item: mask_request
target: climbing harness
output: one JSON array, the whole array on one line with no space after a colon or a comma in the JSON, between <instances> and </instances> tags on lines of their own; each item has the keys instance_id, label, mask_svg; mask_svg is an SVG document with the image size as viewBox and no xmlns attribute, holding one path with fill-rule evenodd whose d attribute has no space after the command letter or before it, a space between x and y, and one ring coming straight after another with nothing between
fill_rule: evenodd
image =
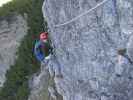
<instances>
[{"instance_id":1,"label":"climbing harness","mask_svg":"<svg viewBox=\"0 0 133 100\"><path fill-rule=\"evenodd\" d=\"M67 24L71 23L76 20L85 15L94 10L108 1L110 0L103 0L102 2L98 4L94 7L85 12L78 16L62 24L55 25L54 27L58 27L63 26Z\"/></svg>"}]
</instances>

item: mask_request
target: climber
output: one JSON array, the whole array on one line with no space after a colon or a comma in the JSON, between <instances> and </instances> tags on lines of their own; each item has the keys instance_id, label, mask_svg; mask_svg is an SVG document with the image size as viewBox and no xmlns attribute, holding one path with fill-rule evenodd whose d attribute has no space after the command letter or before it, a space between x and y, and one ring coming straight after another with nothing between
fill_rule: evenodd
<instances>
[{"instance_id":1,"label":"climber","mask_svg":"<svg viewBox=\"0 0 133 100\"><path fill-rule=\"evenodd\" d=\"M127 54L127 49L125 48L121 49L119 49L118 52L118 56L119 54L118 59L119 64L120 63L122 58L123 57L127 59L130 64L133 64L132 60L131 60Z\"/></svg>"},{"instance_id":2,"label":"climber","mask_svg":"<svg viewBox=\"0 0 133 100\"><path fill-rule=\"evenodd\" d=\"M50 43L48 39L48 33L46 32L42 32L40 35L40 40L35 43L34 52L35 55L38 60L39 61L44 63L42 64L48 64L48 61L50 65L49 59L50 60L53 56L53 49L50 45ZM55 76L57 78L58 77L59 78L63 78L63 77L60 70L60 66L58 65L56 66L55 64L54 68L52 67L47 68L49 69L49 72L52 78L53 77ZM55 58L54 61L56 60ZM53 70L54 69L56 70Z\"/></svg>"},{"instance_id":3,"label":"climber","mask_svg":"<svg viewBox=\"0 0 133 100\"><path fill-rule=\"evenodd\" d=\"M128 65L133 63L129 57L128 57L127 53L127 49L125 48L121 48L123 49L119 49L117 53L118 53L118 65L116 65L115 70L116 76L121 77L123 72L124 72L125 67L125 65L127 69L128 67Z\"/></svg>"},{"instance_id":4,"label":"climber","mask_svg":"<svg viewBox=\"0 0 133 100\"><path fill-rule=\"evenodd\" d=\"M37 59L41 62L45 63L46 65L47 62L51 57L52 48L49 43L48 40L48 33L46 32L42 32L40 35L40 40L38 41L36 41L34 49L34 53Z\"/></svg>"}]
</instances>

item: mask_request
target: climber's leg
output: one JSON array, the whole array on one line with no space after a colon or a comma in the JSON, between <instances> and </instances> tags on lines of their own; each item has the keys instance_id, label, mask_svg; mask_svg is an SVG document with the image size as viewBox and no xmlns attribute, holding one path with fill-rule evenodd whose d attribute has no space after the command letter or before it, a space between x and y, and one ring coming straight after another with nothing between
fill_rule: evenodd
<instances>
[{"instance_id":1,"label":"climber's leg","mask_svg":"<svg viewBox=\"0 0 133 100\"><path fill-rule=\"evenodd\" d=\"M49 85L48 90L49 92L51 97L55 100L57 100L56 92L54 88L50 86Z\"/></svg>"},{"instance_id":2,"label":"climber's leg","mask_svg":"<svg viewBox=\"0 0 133 100\"><path fill-rule=\"evenodd\" d=\"M52 58L54 58L53 55L50 54L48 58L51 58L51 59L52 60L49 60L48 65L48 69L51 77L54 77L63 78L63 75L61 73L60 65L58 65L58 63L55 59L52 59Z\"/></svg>"},{"instance_id":3,"label":"climber's leg","mask_svg":"<svg viewBox=\"0 0 133 100\"><path fill-rule=\"evenodd\" d=\"M55 76L55 72L53 67L53 63L52 60L49 60L47 67L48 71L49 71L50 77L54 77Z\"/></svg>"},{"instance_id":4,"label":"climber's leg","mask_svg":"<svg viewBox=\"0 0 133 100\"><path fill-rule=\"evenodd\" d=\"M50 66L49 69L50 76L53 77L55 76L55 73L53 67L54 66Z\"/></svg>"},{"instance_id":5,"label":"climber's leg","mask_svg":"<svg viewBox=\"0 0 133 100\"><path fill-rule=\"evenodd\" d=\"M55 72L55 77L58 78L63 78L63 76L61 72L61 70L59 66L55 66L54 68Z\"/></svg>"}]
</instances>

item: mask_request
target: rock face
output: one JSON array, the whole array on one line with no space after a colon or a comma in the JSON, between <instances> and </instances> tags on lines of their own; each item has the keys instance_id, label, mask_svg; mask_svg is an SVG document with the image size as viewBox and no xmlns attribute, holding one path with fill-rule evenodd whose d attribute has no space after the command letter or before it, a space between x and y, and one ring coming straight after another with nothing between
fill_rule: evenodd
<instances>
[{"instance_id":1,"label":"rock face","mask_svg":"<svg viewBox=\"0 0 133 100\"><path fill-rule=\"evenodd\" d=\"M59 65L55 67L60 67L61 71L63 75L63 79L55 78L56 85L58 92L62 95L64 100L132 100L133 96L133 65L126 56L119 57L121 56L116 52L120 49L133 47L133 45L127 45L131 36L133 35L133 4L132 0L107 0L103 4L103 0L45 0L42 10L45 17L48 23L50 34L51 39L54 46L55 53L56 59L59 63L55 62L51 63L49 67L55 66L53 65ZM101 5L89 12L85 14L84 13L90 9L97 6L100 2ZM131 59L132 53L128 52ZM84 14L83 17L79 15ZM68 21L71 23L67 23ZM68 24L62 24L66 23Z\"/></svg>"},{"instance_id":2,"label":"rock face","mask_svg":"<svg viewBox=\"0 0 133 100\"><path fill-rule=\"evenodd\" d=\"M13 15L12 17L12 15L5 18L1 18L0 21L0 87L4 85L3 84L6 78L5 79L5 74L8 69L9 69L12 64L13 66L14 61L16 57L16 54L17 48L19 45L21 40L27 32L27 23L25 18L19 15Z\"/></svg>"},{"instance_id":3,"label":"rock face","mask_svg":"<svg viewBox=\"0 0 133 100\"><path fill-rule=\"evenodd\" d=\"M132 62L133 60L133 34L129 39L129 41L127 45L127 53L129 57L131 60Z\"/></svg>"},{"instance_id":4,"label":"rock face","mask_svg":"<svg viewBox=\"0 0 133 100\"><path fill-rule=\"evenodd\" d=\"M30 79L29 83L31 90L31 92L28 100L49 100L48 88L49 82L49 74L46 68L45 67L41 70L42 71L37 74L34 74L32 78Z\"/></svg>"}]
</instances>

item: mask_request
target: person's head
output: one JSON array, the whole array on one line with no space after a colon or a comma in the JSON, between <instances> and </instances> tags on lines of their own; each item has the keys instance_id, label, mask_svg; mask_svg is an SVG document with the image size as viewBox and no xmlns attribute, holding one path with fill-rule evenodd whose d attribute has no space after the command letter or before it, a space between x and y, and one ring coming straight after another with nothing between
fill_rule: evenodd
<instances>
[{"instance_id":1,"label":"person's head","mask_svg":"<svg viewBox=\"0 0 133 100\"><path fill-rule=\"evenodd\" d=\"M43 42L47 42L48 38L48 33L47 32L44 32L40 33L40 40Z\"/></svg>"},{"instance_id":2,"label":"person's head","mask_svg":"<svg viewBox=\"0 0 133 100\"><path fill-rule=\"evenodd\" d=\"M118 49L118 54L122 56L124 56L126 53L126 48L121 48L123 49Z\"/></svg>"}]
</instances>

